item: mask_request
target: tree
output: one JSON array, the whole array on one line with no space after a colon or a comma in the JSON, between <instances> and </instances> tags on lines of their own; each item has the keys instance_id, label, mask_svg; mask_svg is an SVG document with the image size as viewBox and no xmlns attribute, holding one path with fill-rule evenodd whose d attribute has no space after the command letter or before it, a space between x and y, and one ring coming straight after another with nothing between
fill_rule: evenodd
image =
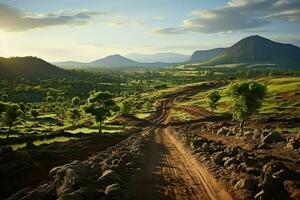
<instances>
[{"instance_id":1,"label":"tree","mask_svg":"<svg viewBox=\"0 0 300 200\"><path fill-rule=\"evenodd\" d=\"M4 93L4 94L1 95L1 100L5 102L8 100L8 95Z\"/></svg>"},{"instance_id":2,"label":"tree","mask_svg":"<svg viewBox=\"0 0 300 200\"><path fill-rule=\"evenodd\" d=\"M0 114L5 111L6 107L7 104L5 103L0 101Z\"/></svg>"},{"instance_id":3,"label":"tree","mask_svg":"<svg viewBox=\"0 0 300 200\"><path fill-rule=\"evenodd\" d=\"M39 113L37 109L32 109L30 110L30 114L35 120L39 115Z\"/></svg>"},{"instance_id":4,"label":"tree","mask_svg":"<svg viewBox=\"0 0 300 200\"><path fill-rule=\"evenodd\" d=\"M78 106L80 101L80 98L77 96L76 96L72 98L72 106Z\"/></svg>"},{"instance_id":5,"label":"tree","mask_svg":"<svg viewBox=\"0 0 300 200\"><path fill-rule=\"evenodd\" d=\"M111 116L113 112L115 112L119 110L119 108L116 104L111 93L107 92L104 92L92 91L84 107L84 111L94 116L96 121L99 122L99 133L103 132L102 131L102 123L107 117Z\"/></svg>"},{"instance_id":6,"label":"tree","mask_svg":"<svg viewBox=\"0 0 300 200\"><path fill-rule=\"evenodd\" d=\"M22 112L25 113L26 111L26 106L22 101L19 105Z\"/></svg>"},{"instance_id":7,"label":"tree","mask_svg":"<svg viewBox=\"0 0 300 200\"><path fill-rule=\"evenodd\" d=\"M59 119L61 123L62 126L64 123L65 118L66 120L67 115L67 111L64 105L58 105L57 107L56 105L55 112L55 113Z\"/></svg>"},{"instance_id":8,"label":"tree","mask_svg":"<svg viewBox=\"0 0 300 200\"><path fill-rule=\"evenodd\" d=\"M11 130L12 127L17 119L21 116L22 112L17 104L11 103L5 106L6 108L3 114L3 118L4 122L8 127L7 139L8 137L9 139L9 134Z\"/></svg>"},{"instance_id":9,"label":"tree","mask_svg":"<svg viewBox=\"0 0 300 200\"><path fill-rule=\"evenodd\" d=\"M53 97L52 96L48 96L47 95L46 100L48 103L52 103L53 101Z\"/></svg>"},{"instance_id":10,"label":"tree","mask_svg":"<svg viewBox=\"0 0 300 200\"><path fill-rule=\"evenodd\" d=\"M81 114L79 109L74 109L76 108L70 110L70 115L69 116L73 123L73 126L75 126L77 120L78 121L80 118Z\"/></svg>"},{"instance_id":11,"label":"tree","mask_svg":"<svg viewBox=\"0 0 300 200\"><path fill-rule=\"evenodd\" d=\"M148 110L146 111L149 112L150 112L151 107L152 109L152 105L149 101L144 104L144 109Z\"/></svg>"},{"instance_id":12,"label":"tree","mask_svg":"<svg viewBox=\"0 0 300 200\"><path fill-rule=\"evenodd\" d=\"M231 88L231 96L233 100L233 115L234 119L240 121L240 126L242 133L245 120L251 117L251 115L258 113L260 108L261 108L263 100L267 94L267 90L266 86L256 82L252 81L250 82L243 82L234 84Z\"/></svg>"},{"instance_id":13,"label":"tree","mask_svg":"<svg viewBox=\"0 0 300 200\"><path fill-rule=\"evenodd\" d=\"M134 103L132 99L127 99L122 102L121 113L124 114L131 114L133 110L133 105Z\"/></svg>"},{"instance_id":14,"label":"tree","mask_svg":"<svg viewBox=\"0 0 300 200\"><path fill-rule=\"evenodd\" d=\"M221 98L221 97L218 91L214 91L212 92L207 96L209 100L209 105L211 110L212 116L213 114L215 109L216 111L218 102Z\"/></svg>"}]
</instances>

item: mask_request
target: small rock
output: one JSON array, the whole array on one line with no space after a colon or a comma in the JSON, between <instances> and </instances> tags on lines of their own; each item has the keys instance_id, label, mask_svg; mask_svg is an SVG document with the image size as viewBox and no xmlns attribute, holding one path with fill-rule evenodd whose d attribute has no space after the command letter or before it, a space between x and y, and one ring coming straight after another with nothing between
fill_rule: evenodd
<instances>
[{"instance_id":1,"label":"small rock","mask_svg":"<svg viewBox=\"0 0 300 200\"><path fill-rule=\"evenodd\" d=\"M121 180L119 176L114 170L109 169L105 171L102 175L97 181L98 184L102 186L106 186L114 183L118 183L122 181Z\"/></svg>"},{"instance_id":2,"label":"small rock","mask_svg":"<svg viewBox=\"0 0 300 200\"><path fill-rule=\"evenodd\" d=\"M221 128L217 131L217 135L226 135L228 133L228 129L225 128Z\"/></svg>"},{"instance_id":3,"label":"small rock","mask_svg":"<svg viewBox=\"0 0 300 200\"><path fill-rule=\"evenodd\" d=\"M245 137L251 137L253 134L253 132L251 131L246 131L243 133Z\"/></svg>"},{"instance_id":4,"label":"small rock","mask_svg":"<svg viewBox=\"0 0 300 200\"><path fill-rule=\"evenodd\" d=\"M300 189L300 181L287 180L283 182L285 190L290 194L294 193L297 189Z\"/></svg>"},{"instance_id":5,"label":"small rock","mask_svg":"<svg viewBox=\"0 0 300 200\"><path fill-rule=\"evenodd\" d=\"M122 190L119 184L117 183L109 185L108 185L105 190L105 194L109 197L112 198L110 197L114 197L115 200L116 197L120 197L121 199L122 194Z\"/></svg>"},{"instance_id":6,"label":"small rock","mask_svg":"<svg viewBox=\"0 0 300 200\"><path fill-rule=\"evenodd\" d=\"M300 148L300 140L290 139L286 146L288 149L295 150Z\"/></svg>"},{"instance_id":7,"label":"small rock","mask_svg":"<svg viewBox=\"0 0 300 200\"><path fill-rule=\"evenodd\" d=\"M258 185L258 180L253 178L246 178L239 180L235 185L235 189L244 189L242 188L246 189L251 190L256 190Z\"/></svg>"},{"instance_id":8,"label":"small rock","mask_svg":"<svg viewBox=\"0 0 300 200\"><path fill-rule=\"evenodd\" d=\"M253 167L248 167L247 169L246 167L246 172L250 175L256 176L260 176L262 171L263 170Z\"/></svg>"},{"instance_id":9,"label":"small rock","mask_svg":"<svg viewBox=\"0 0 300 200\"><path fill-rule=\"evenodd\" d=\"M238 162L236 158L234 157L232 157L228 159L224 162L224 166L227 167L228 167L233 164L237 164Z\"/></svg>"},{"instance_id":10,"label":"small rock","mask_svg":"<svg viewBox=\"0 0 300 200\"><path fill-rule=\"evenodd\" d=\"M271 132L262 139L262 143L265 144L270 144L280 142L285 141L285 140L278 131L273 131Z\"/></svg>"},{"instance_id":11,"label":"small rock","mask_svg":"<svg viewBox=\"0 0 300 200\"><path fill-rule=\"evenodd\" d=\"M213 162L218 165L223 165L223 158L227 156L227 154L223 152L217 152L213 154L211 158L212 162Z\"/></svg>"}]
</instances>

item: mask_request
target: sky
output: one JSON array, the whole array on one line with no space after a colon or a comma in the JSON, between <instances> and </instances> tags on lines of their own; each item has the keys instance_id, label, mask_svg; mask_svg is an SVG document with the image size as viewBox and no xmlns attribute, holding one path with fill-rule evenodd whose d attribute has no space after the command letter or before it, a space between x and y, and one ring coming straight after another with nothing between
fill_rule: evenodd
<instances>
[{"instance_id":1,"label":"sky","mask_svg":"<svg viewBox=\"0 0 300 200\"><path fill-rule=\"evenodd\" d=\"M284 43L290 43L300 46L300 0L150 0L53 0L49 1L33 0L0 0L0 57L23 56L36 56L51 62L65 61L69 60L86 62L101 58L108 55L117 54L125 55L131 53L137 53L150 54L162 52L172 52L190 55L196 50L202 50L220 47L229 47L239 40L250 35L260 35Z\"/></svg>"}]
</instances>

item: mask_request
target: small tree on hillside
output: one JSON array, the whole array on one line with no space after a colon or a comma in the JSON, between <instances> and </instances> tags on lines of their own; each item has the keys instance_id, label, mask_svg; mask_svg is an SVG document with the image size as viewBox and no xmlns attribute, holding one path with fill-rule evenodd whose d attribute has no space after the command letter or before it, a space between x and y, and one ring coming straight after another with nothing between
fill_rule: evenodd
<instances>
[{"instance_id":1,"label":"small tree on hillside","mask_svg":"<svg viewBox=\"0 0 300 200\"><path fill-rule=\"evenodd\" d=\"M34 119L38 119L37 118L39 115L39 113L37 109L32 109L30 110L30 114Z\"/></svg>"},{"instance_id":2,"label":"small tree on hillside","mask_svg":"<svg viewBox=\"0 0 300 200\"><path fill-rule=\"evenodd\" d=\"M218 102L221 98L221 97L218 91L214 91L212 92L207 96L209 101L208 100L211 111L212 115L213 115L215 109L216 111Z\"/></svg>"},{"instance_id":3,"label":"small tree on hillside","mask_svg":"<svg viewBox=\"0 0 300 200\"><path fill-rule=\"evenodd\" d=\"M47 95L46 100L48 103L52 103L54 99L52 96L48 96Z\"/></svg>"},{"instance_id":4,"label":"small tree on hillside","mask_svg":"<svg viewBox=\"0 0 300 200\"><path fill-rule=\"evenodd\" d=\"M74 127L79 119L80 119L81 115L80 110L78 109L74 109L76 108L70 110L70 115L69 116L72 121L73 125Z\"/></svg>"},{"instance_id":5,"label":"small tree on hillside","mask_svg":"<svg viewBox=\"0 0 300 200\"><path fill-rule=\"evenodd\" d=\"M17 104L11 103L4 106L6 107L5 110L3 114L3 118L4 122L8 127L7 138L9 138L9 134L11 130L12 127L17 120L22 114L22 112Z\"/></svg>"},{"instance_id":6,"label":"small tree on hillside","mask_svg":"<svg viewBox=\"0 0 300 200\"><path fill-rule=\"evenodd\" d=\"M85 104L84 108L85 112L90 114L94 116L96 121L99 122L99 133L103 132L102 131L102 124L104 120L112 115L112 113L119 110L119 108L116 104L111 93L107 92L100 92L94 91L92 92L91 92L86 104Z\"/></svg>"},{"instance_id":7,"label":"small tree on hillside","mask_svg":"<svg viewBox=\"0 0 300 200\"><path fill-rule=\"evenodd\" d=\"M132 99L127 99L122 102L121 111L122 114L132 114L133 109L133 105L134 103Z\"/></svg>"},{"instance_id":8,"label":"small tree on hillside","mask_svg":"<svg viewBox=\"0 0 300 200\"><path fill-rule=\"evenodd\" d=\"M72 98L72 106L74 106L74 107L79 105L80 99L78 96L76 96Z\"/></svg>"},{"instance_id":9,"label":"small tree on hillside","mask_svg":"<svg viewBox=\"0 0 300 200\"><path fill-rule=\"evenodd\" d=\"M46 99L47 104L46 107L49 111L52 111L53 107L52 107L54 99L52 96L47 96Z\"/></svg>"},{"instance_id":10,"label":"small tree on hillside","mask_svg":"<svg viewBox=\"0 0 300 200\"><path fill-rule=\"evenodd\" d=\"M8 95L4 93L4 94L1 95L1 100L5 102L8 100Z\"/></svg>"},{"instance_id":11,"label":"small tree on hillside","mask_svg":"<svg viewBox=\"0 0 300 200\"><path fill-rule=\"evenodd\" d=\"M146 102L144 105L144 109L148 110L147 111L147 112L151 112L150 111L153 106L150 102Z\"/></svg>"},{"instance_id":12,"label":"small tree on hillside","mask_svg":"<svg viewBox=\"0 0 300 200\"><path fill-rule=\"evenodd\" d=\"M2 114L5 110L7 106L7 104L1 101L0 102L0 115L1 125L3 121L3 119Z\"/></svg>"},{"instance_id":13,"label":"small tree on hillside","mask_svg":"<svg viewBox=\"0 0 300 200\"><path fill-rule=\"evenodd\" d=\"M231 96L233 100L233 115L234 119L240 121L240 128L243 133L243 129L245 120L251 117L251 115L258 113L260 108L261 108L263 99L264 99L267 93L267 89L266 86L256 82L250 81L252 82L247 82L237 83L232 86L231 91Z\"/></svg>"},{"instance_id":14,"label":"small tree on hillside","mask_svg":"<svg viewBox=\"0 0 300 200\"><path fill-rule=\"evenodd\" d=\"M67 116L67 110L64 105L58 105L57 107L56 105L55 112L56 115L60 121L61 125L63 125L65 120Z\"/></svg>"},{"instance_id":15,"label":"small tree on hillside","mask_svg":"<svg viewBox=\"0 0 300 200\"><path fill-rule=\"evenodd\" d=\"M26 103L21 102L19 105L22 112L25 113L27 108L25 104Z\"/></svg>"},{"instance_id":16,"label":"small tree on hillside","mask_svg":"<svg viewBox=\"0 0 300 200\"><path fill-rule=\"evenodd\" d=\"M7 104L3 102L0 101L0 113L1 115L3 111L4 112L6 108L6 106Z\"/></svg>"}]
</instances>

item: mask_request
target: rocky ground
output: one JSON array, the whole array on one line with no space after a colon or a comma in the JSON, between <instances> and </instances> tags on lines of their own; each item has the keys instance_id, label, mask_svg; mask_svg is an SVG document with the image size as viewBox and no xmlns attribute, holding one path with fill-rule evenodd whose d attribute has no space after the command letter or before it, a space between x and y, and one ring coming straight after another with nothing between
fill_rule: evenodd
<instances>
[{"instance_id":1,"label":"rocky ground","mask_svg":"<svg viewBox=\"0 0 300 200\"><path fill-rule=\"evenodd\" d=\"M202 110L198 111L204 115L196 120L188 123L174 122L170 123L172 106L178 96L188 93L192 94L199 89L203 90L216 86L216 84L209 84L199 87L190 87L181 90L165 98L161 103L157 114L152 116L149 122L139 122L145 126L141 131L133 133L129 136L97 150L94 149L93 154L85 154L82 159L70 158L70 162L61 163L49 171L49 177L33 187L27 187L20 190L7 199L29 199L51 199L69 200L98 199L109 200L126 199L134 200L163 199L188 200L192 199L215 200L221 199L225 200L236 199L253 200L251 199L271 200L300 199L300 140L298 135L285 135L265 126L256 125L247 127L242 134L236 123L232 122L229 116L219 116L213 117L207 116ZM124 124L124 116L119 118L118 123ZM95 144L100 144L100 141L95 141Z\"/></svg>"},{"instance_id":2,"label":"rocky ground","mask_svg":"<svg viewBox=\"0 0 300 200\"><path fill-rule=\"evenodd\" d=\"M230 189L235 198L233 199L300 199L300 140L298 135L288 136L273 130L261 129L254 129L249 128L242 134L236 124L231 122L215 122L207 121L190 125L178 126L176 129L177 137L181 139L191 150L198 159L221 182L230 185Z\"/></svg>"},{"instance_id":3,"label":"rocky ground","mask_svg":"<svg viewBox=\"0 0 300 200\"><path fill-rule=\"evenodd\" d=\"M24 187L35 187L39 185L41 181L47 180L49 172L53 167L67 163L76 160L83 160L97 152L102 151L111 146L115 145L127 137L129 134L117 134L113 135L100 135L90 136L83 138L62 143L55 143L48 145L44 145L37 147L26 148L15 151L9 148L2 149L0 153L0 199L8 197Z\"/></svg>"}]
</instances>

